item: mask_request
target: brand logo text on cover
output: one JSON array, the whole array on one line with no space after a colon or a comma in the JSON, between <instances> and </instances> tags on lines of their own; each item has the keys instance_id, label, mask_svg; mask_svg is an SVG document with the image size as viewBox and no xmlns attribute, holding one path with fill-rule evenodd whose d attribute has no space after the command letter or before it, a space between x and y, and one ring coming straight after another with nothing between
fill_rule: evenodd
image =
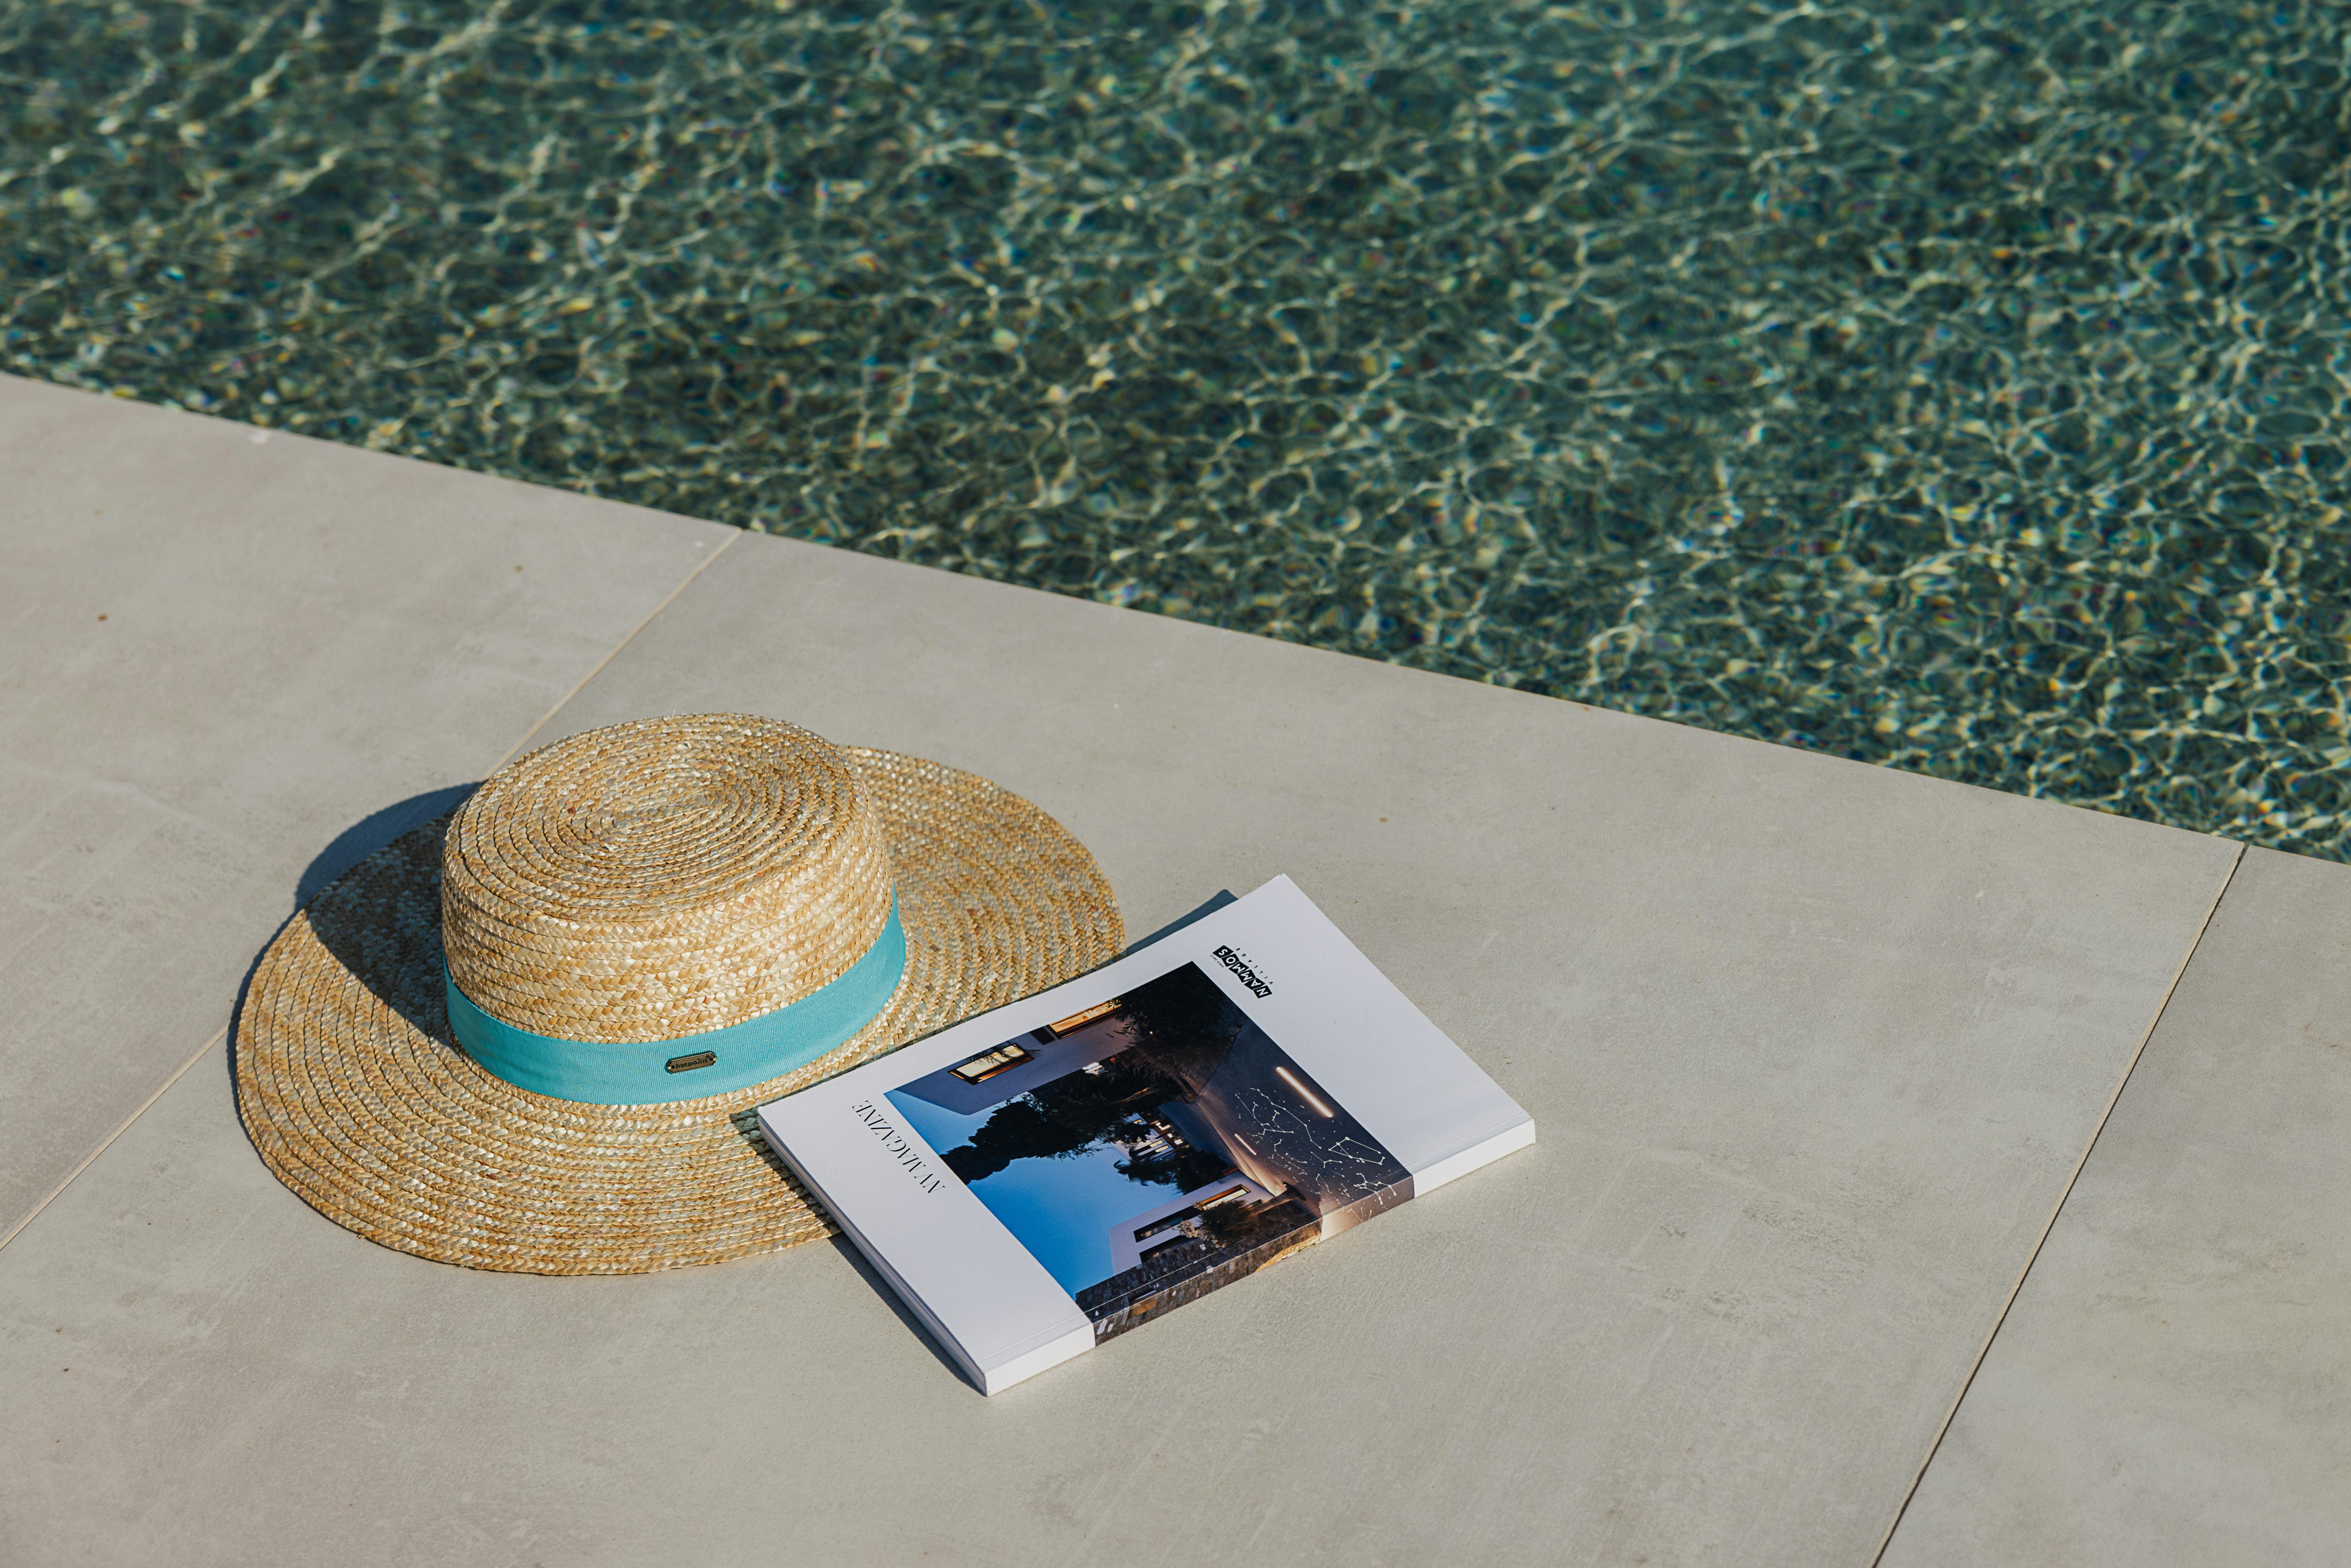
<instances>
[{"instance_id":1,"label":"brand logo text on cover","mask_svg":"<svg viewBox=\"0 0 2351 1568\"><path fill-rule=\"evenodd\" d=\"M1238 955L1230 946L1219 946L1213 954L1248 990L1260 998L1269 998L1272 988L1260 978L1243 955Z\"/></svg>"},{"instance_id":2,"label":"brand logo text on cover","mask_svg":"<svg viewBox=\"0 0 2351 1568\"><path fill-rule=\"evenodd\" d=\"M926 1193L938 1191L940 1180L916 1151L916 1145L880 1113L873 1101L869 1097L850 1108L868 1128L883 1140L884 1149L910 1172Z\"/></svg>"}]
</instances>

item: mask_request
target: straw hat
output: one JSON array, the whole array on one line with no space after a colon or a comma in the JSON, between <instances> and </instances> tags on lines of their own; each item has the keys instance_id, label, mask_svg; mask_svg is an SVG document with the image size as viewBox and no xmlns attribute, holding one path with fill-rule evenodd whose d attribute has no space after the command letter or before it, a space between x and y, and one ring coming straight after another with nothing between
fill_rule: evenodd
<instances>
[{"instance_id":1,"label":"straw hat","mask_svg":"<svg viewBox=\"0 0 2351 1568\"><path fill-rule=\"evenodd\" d=\"M391 1248L477 1268L563 1274L633 1272L744 1257L828 1234L826 1222L761 1142L752 1109L954 1021L1069 978L1115 956L1123 936L1113 894L1086 849L1039 808L971 774L890 752L833 746L797 726L741 715L640 720L576 736L500 768L452 815L393 841L320 892L274 940L256 967L236 1031L235 1078L240 1113L265 1162L291 1189L334 1221Z\"/></svg>"}]
</instances>

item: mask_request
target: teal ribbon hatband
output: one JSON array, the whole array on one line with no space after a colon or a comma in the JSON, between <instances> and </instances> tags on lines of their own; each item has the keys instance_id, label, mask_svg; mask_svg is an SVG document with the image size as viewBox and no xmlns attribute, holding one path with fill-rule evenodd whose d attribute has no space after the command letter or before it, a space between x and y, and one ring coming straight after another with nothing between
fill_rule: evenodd
<instances>
[{"instance_id":1,"label":"teal ribbon hatband","mask_svg":"<svg viewBox=\"0 0 2351 1568\"><path fill-rule=\"evenodd\" d=\"M444 967L448 1016L456 1039L473 1059L490 1072L521 1088L555 1098L601 1104L651 1104L729 1092L767 1081L809 1063L847 1041L883 1010L896 988L904 967L905 937L894 904L887 923L867 951L841 976L803 998L733 1026L657 1041L618 1044L574 1041L527 1032L494 1018L464 995ZM709 1063L673 1071L669 1066L707 1053Z\"/></svg>"}]
</instances>

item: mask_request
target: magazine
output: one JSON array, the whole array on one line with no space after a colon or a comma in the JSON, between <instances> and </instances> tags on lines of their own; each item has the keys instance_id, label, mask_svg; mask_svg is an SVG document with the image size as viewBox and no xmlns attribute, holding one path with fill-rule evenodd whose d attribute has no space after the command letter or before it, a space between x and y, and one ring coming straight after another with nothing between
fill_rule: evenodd
<instances>
[{"instance_id":1,"label":"magazine","mask_svg":"<svg viewBox=\"0 0 2351 1568\"><path fill-rule=\"evenodd\" d=\"M1532 1120L1366 960L1286 876L1237 900L1212 904L1084 977L953 1027L758 1111L767 1139L983 1392L992 1394L1533 1141Z\"/></svg>"}]
</instances>

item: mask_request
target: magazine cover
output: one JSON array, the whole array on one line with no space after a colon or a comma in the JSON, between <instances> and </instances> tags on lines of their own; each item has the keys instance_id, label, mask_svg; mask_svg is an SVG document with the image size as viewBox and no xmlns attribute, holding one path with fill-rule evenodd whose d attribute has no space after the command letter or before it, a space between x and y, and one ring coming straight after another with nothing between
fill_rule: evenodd
<instances>
[{"instance_id":1,"label":"magazine cover","mask_svg":"<svg viewBox=\"0 0 2351 1568\"><path fill-rule=\"evenodd\" d=\"M1095 974L972 1020L760 1111L768 1139L987 1393L1264 1268L1533 1138L1531 1121L1357 953L1286 878L1152 940Z\"/></svg>"}]
</instances>

